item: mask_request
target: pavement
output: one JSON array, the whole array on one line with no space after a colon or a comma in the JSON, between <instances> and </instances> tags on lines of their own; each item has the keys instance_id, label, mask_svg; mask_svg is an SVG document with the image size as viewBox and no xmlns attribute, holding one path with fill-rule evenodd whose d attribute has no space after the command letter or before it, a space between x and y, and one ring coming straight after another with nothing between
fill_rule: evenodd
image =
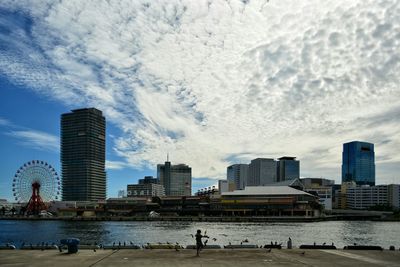
<instances>
[{"instance_id":1,"label":"pavement","mask_svg":"<svg viewBox=\"0 0 400 267\"><path fill-rule=\"evenodd\" d=\"M172 249L134 250L127 249L115 250L108 250L98 249L97 251L80 249L76 254L61 253L57 250L31 251L33 250L0 250L0 266L55 266L60 267L69 266L77 266L81 267L92 266L149 266L153 267L158 266L227 266L231 267L240 266L246 266L250 267L259 266L350 266L354 267L359 266L400 266L400 251L361 251L339 250L313 250L291 249L273 250L269 252L265 249L242 249L238 250L222 249L210 249L201 251L200 257L196 257L196 251L184 249L177 251Z\"/></svg>"}]
</instances>

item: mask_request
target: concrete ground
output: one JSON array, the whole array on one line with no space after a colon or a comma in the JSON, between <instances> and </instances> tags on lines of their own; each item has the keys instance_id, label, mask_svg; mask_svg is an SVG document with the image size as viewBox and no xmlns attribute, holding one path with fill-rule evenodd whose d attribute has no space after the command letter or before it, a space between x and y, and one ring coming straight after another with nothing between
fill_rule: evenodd
<instances>
[{"instance_id":1,"label":"concrete ground","mask_svg":"<svg viewBox=\"0 0 400 267\"><path fill-rule=\"evenodd\" d=\"M227 266L231 267L240 266L349 266L355 267L358 266L400 266L400 251L358 251L336 250L305 250L297 249L289 250L285 249L268 252L264 249L230 250L226 249L214 250L202 250L200 257L196 257L196 250L183 250L177 251L169 249L139 250L105 250L99 249L95 252L92 250L85 250L81 249L77 254L71 254L61 253L57 250L34 251L26 250L0 250L0 266L55 266L59 267L70 266L77 266L81 267L90 266L180 266Z\"/></svg>"}]
</instances>

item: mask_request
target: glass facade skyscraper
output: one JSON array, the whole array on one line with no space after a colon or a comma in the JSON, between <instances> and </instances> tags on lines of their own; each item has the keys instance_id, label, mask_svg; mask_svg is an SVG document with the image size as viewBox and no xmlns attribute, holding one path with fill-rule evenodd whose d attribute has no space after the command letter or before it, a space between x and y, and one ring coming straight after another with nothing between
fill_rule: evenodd
<instances>
[{"instance_id":1,"label":"glass facade skyscraper","mask_svg":"<svg viewBox=\"0 0 400 267\"><path fill-rule=\"evenodd\" d=\"M278 182L282 182L283 181L296 179L300 178L300 162L295 158L297 157L281 157L277 163L277 174Z\"/></svg>"},{"instance_id":2,"label":"glass facade skyscraper","mask_svg":"<svg viewBox=\"0 0 400 267\"><path fill-rule=\"evenodd\" d=\"M375 185L375 164L374 145L370 143L357 141L347 143L343 144L342 163L342 182L348 182L353 181L359 185Z\"/></svg>"},{"instance_id":3,"label":"glass facade skyscraper","mask_svg":"<svg viewBox=\"0 0 400 267\"><path fill-rule=\"evenodd\" d=\"M62 176L63 192L62 197L64 201L91 201L104 200L106 196L105 150L105 120L101 111L94 108L87 108L74 110L70 113L61 114L61 154Z\"/></svg>"},{"instance_id":4,"label":"glass facade skyscraper","mask_svg":"<svg viewBox=\"0 0 400 267\"><path fill-rule=\"evenodd\" d=\"M249 165L247 164L235 164L228 167L227 168L227 172L228 190L231 191L238 190L242 190L245 188L248 175L248 171Z\"/></svg>"}]
</instances>

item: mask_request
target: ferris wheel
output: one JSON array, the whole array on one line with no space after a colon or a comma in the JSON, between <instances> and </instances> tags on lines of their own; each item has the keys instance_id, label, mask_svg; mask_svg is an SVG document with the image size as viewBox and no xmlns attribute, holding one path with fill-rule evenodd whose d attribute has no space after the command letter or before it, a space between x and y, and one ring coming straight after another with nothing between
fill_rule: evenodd
<instances>
[{"instance_id":1,"label":"ferris wheel","mask_svg":"<svg viewBox=\"0 0 400 267\"><path fill-rule=\"evenodd\" d=\"M52 200L58 200L61 189L61 183L57 173L53 167L46 162L38 160L33 160L26 163L19 168L14 176L12 186L13 196L18 203L29 202L26 208L28 212L36 213L46 208L44 202L48 202Z\"/></svg>"}]
</instances>

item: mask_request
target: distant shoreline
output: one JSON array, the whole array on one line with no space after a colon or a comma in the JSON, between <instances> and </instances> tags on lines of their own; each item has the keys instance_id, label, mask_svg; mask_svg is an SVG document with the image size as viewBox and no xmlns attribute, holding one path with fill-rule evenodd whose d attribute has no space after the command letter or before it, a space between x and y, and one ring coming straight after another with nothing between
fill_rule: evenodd
<instances>
[{"instance_id":1,"label":"distant shoreline","mask_svg":"<svg viewBox=\"0 0 400 267\"><path fill-rule=\"evenodd\" d=\"M171 221L194 222L270 222L317 222L326 221L349 220L356 220L363 221L367 220L378 221L389 221L400 222L400 218L381 218L365 216L366 217L359 216L355 217L345 216L347 217L339 216L311 217L287 217L283 216L279 217L278 216L274 217L231 217L213 217L181 216L162 216L154 218L139 216L126 217L124 216L95 217L33 217L11 216L0 216L0 220L20 220L24 221L29 220L37 221L35 220L51 221L55 220L68 221Z\"/></svg>"}]
</instances>

